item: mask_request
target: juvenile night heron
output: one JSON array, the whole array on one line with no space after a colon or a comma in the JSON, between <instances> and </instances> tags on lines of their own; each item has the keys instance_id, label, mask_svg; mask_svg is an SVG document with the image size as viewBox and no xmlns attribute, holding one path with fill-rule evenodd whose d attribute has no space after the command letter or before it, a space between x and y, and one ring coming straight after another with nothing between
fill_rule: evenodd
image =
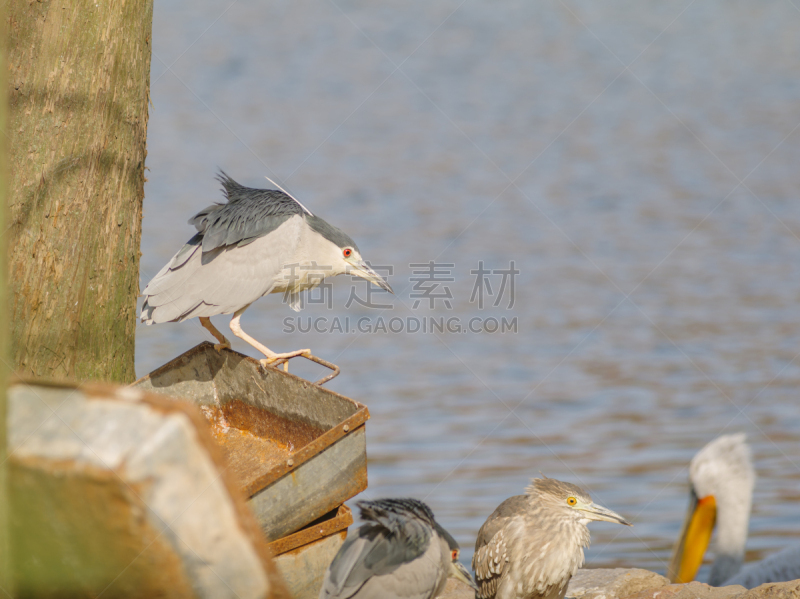
<instances>
[{"instance_id":1,"label":"juvenile night heron","mask_svg":"<svg viewBox=\"0 0 800 599\"><path fill-rule=\"evenodd\" d=\"M415 499L383 499L374 501L362 501L358 503L364 523L358 530L350 534L328 568L319 597L323 599L429 599L441 593L449 576L476 588L468 572L458 560L460 546L435 520L433 514L427 505Z\"/></svg>"},{"instance_id":2,"label":"juvenile night heron","mask_svg":"<svg viewBox=\"0 0 800 599\"><path fill-rule=\"evenodd\" d=\"M593 503L587 492L572 484L544 477L533 481L526 489L526 494L512 497L504 501L489 517L479 531L472 563L479 589L475 597L481 599L563 599L569 580L584 563L583 548L589 546L590 534L586 525L591 521L608 521L631 526L620 515Z\"/></svg>"},{"instance_id":3,"label":"juvenile night heron","mask_svg":"<svg viewBox=\"0 0 800 599\"><path fill-rule=\"evenodd\" d=\"M259 297L272 293L283 293L294 311L300 309L300 292L318 286L324 278L346 273L361 277L391 292L390 285L365 263L355 242L345 233L312 213L296 199L283 191L246 188L221 171L218 177L228 202L214 205L200 211L189 221L198 231L145 287L141 319L146 324L182 321L195 317L219 342L215 348L230 347L230 342L212 325L209 316L234 313L230 323L231 331L266 356L262 364L279 363L297 355L310 355L310 350L304 349L283 353L275 353L245 333L239 322L244 311Z\"/></svg>"},{"instance_id":4,"label":"juvenile night heron","mask_svg":"<svg viewBox=\"0 0 800 599\"><path fill-rule=\"evenodd\" d=\"M790 581L800 578L800 545L794 544L760 561L743 566L753 492L756 478L750 450L743 433L720 436L703 447L691 460L689 469L690 491L689 509L681 532L673 550L668 576L672 582L688 582L693 580L706 552L713 530L715 538L715 557L709 577L709 585L716 586L738 584L750 589L768 582Z\"/></svg>"}]
</instances>

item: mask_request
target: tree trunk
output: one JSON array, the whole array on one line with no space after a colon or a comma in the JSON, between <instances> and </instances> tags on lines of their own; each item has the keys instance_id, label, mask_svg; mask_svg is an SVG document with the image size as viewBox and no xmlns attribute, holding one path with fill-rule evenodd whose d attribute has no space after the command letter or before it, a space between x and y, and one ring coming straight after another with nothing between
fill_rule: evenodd
<instances>
[{"instance_id":1,"label":"tree trunk","mask_svg":"<svg viewBox=\"0 0 800 599\"><path fill-rule=\"evenodd\" d=\"M12 364L23 374L126 382L134 380L135 321L148 112L153 0L86 1L48 0L41 1L13 0L8 4L9 30L10 239L9 270Z\"/></svg>"},{"instance_id":2,"label":"tree trunk","mask_svg":"<svg viewBox=\"0 0 800 599\"><path fill-rule=\"evenodd\" d=\"M7 430L7 377L9 369L8 346L7 278L6 261L8 236L3 234L0 238L0 589L11 597L15 596L14 591L11 587L10 558L10 541L8 532L9 506L8 499ZM6 231L8 190L7 161L8 142L7 113L7 95L0 95L0 177L0 231ZM7 51L6 8L4 3L0 8L0 60L0 64L7 64ZM0 67L0 89L6 89L6 71Z\"/></svg>"}]
</instances>

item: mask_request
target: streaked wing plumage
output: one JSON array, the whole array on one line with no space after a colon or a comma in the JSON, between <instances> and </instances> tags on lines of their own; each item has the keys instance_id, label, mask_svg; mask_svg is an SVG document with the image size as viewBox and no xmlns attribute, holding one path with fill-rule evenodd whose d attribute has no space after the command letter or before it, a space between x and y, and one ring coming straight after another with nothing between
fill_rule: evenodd
<instances>
[{"instance_id":1,"label":"streaked wing plumage","mask_svg":"<svg viewBox=\"0 0 800 599\"><path fill-rule=\"evenodd\" d=\"M472 567L475 574L475 581L479 588L477 598L483 598L494 597L508 561L508 542L503 531L508 529L513 519L518 519L530 500L525 494L508 498L498 506L479 530L472 562Z\"/></svg>"}]
</instances>

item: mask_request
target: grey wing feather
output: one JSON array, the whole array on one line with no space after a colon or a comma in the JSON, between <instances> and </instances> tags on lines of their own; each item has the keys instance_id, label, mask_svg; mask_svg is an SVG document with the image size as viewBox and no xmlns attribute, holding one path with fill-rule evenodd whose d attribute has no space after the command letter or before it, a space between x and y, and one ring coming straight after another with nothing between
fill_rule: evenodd
<instances>
[{"instance_id":1,"label":"grey wing feather","mask_svg":"<svg viewBox=\"0 0 800 599\"><path fill-rule=\"evenodd\" d=\"M197 316L211 316L231 313L248 305L273 289L277 277L284 265L284 256L290 255L299 238L298 228L300 219L285 222L286 235L280 235L280 240L270 237L258 239L244 251L235 246L219 248L210 252L189 251L182 257L183 248L170 262L147 286L142 293L146 298L142 311L142 321L148 324L184 320Z\"/></svg>"},{"instance_id":2,"label":"grey wing feather","mask_svg":"<svg viewBox=\"0 0 800 599\"><path fill-rule=\"evenodd\" d=\"M724 583L726 585L741 585L748 589L754 588L768 582L782 582L800 579L800 545L792 545L756 563L747 565L735 576Z\"/></svg>"},{"instance_id":3,"label":"grey wing feather","mask_svg":"<svg viewBox=\"0 0 800 599\"><path fill-rule=\"evenodd\" d=\"M326 572L320 595L320 599L351 597L362 585L348 586L347 592L343 593L350 574L365 550L369 540L361 536L359 531L354 535L349 535L329 566Z\"/></svg>"},{"instance_id":4,"label":"grey wing feather","mask_svg":"<svg viewBox=\"0 0 800 599\"><path fill-rule=\"evenodd\" d=\"M350 570L347 577L349 586L357 585L372 576L382 575L390 572L402 564L409 563L423 554L428 547L431 539L430 531L421 531L414 543L390 533L383 526L365 525L359 529L359 536L369 539L363 548L355 564Z\"/></svg>"},{"instance_id":5,"label":"grey wing feather","mask_svg":"<svg viewBox=\"0 0 800 599\"><path fill-rule=\"evenodd\" d=\"M193 254L198 250L202 242L202 235L198 233L189 240L173 258L168 264L167 267L171 269L176 269L190 259Z\"/></svg>"},{"instance_id":6,"label":"grey wing feather","mask_svg":"<svg viewBox=\"0 0 800 599\"><path fill-rule=\"evenodd\" d=\"M401 547L396 538L388 534L386 530L378 526L364 525L353 536L348 538L329 567L320 597L329 598L343 598L352 596L374 578L385 578L420 555L407 559L407 552ZM358 593L360 599L364 593Z\"/></svg>"},{"instance_id":7,"label":"grey wing feather","mask_svg":"<svg viewBox=\"0 0 800 599\"><path fill-rule=\"evenodd\" d=\"M202 234L202 244L203 252L208 252L220 247L235 245L243 246L273 231L291 216L307 214L304 206L282 191L248 188L237 183L222 171L218 177L228 201L224 204L215 204L202 210L188 221Z\"/></svg>"},{"instance_id":8,"label":"grey wing feather","mask_svg":"<svg viewBox=\"0 0 800 599\"><path fill-rule=\"evenodd\" d=\"M385 584L394 584L407 575L405 568L413 563L419 571L430 565L416 562L427 552L439 549L438 543L432 543L434 522L433 515L424 503L411 499L383 499L374 501L363 501L358 503L365 524L346 540L329 567L320 598L341 598L350 597L357 593L359 598L370 596L371 589L383 589L383 596L391 596L385 589ZM431 575L421 580L436 579L435 572L431 571ZM398 596L409 597L413 595L403 594Z\"/></svg>"},{"instance_id":9,"label":"grey wing feather","mask_svg":"<svg viewBox=\"0 0 800 599\"><path fill-rule=\"evenodd\" d=\"M319 597L323 599L391 599L395 598L412 599L426 599L431 598L445 575L437 566L441 561L440 549L437 543L429 543L425 551L409 561L386 559L391 555L397 555L396 549L397 539L378 526L364 525L355 534L347 539L327 571ZM392 560L396 562L391 567L387 566Z\"/></svg>"},{"instance_id":10,"label":"grey wing feather","mask_svg":"<svg viewBox=\"0 0 800 599\"><path fill-rule=\"evenodd\" d=\"M426 545L432 533L432 528L437 526L433 515L428 506L419 500L408 498L388 498L370 501L361 501L357 503L363 520L377 523L391 533L397 536L406 545L417 547L422 551L422 544Z\"/></svg>"}]
</instances>

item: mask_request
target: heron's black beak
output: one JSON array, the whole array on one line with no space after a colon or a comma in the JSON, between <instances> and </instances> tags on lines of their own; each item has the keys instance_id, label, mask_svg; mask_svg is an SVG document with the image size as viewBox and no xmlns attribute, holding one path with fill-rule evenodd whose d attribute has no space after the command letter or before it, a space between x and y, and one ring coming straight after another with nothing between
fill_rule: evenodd
<instances>
[{"instance_id":1,"label":"heron's black beak","mask_svg":"<svg viewBox=\"0 0 800 599\"><path fill-rule=\"evenodd\" d=\"M351 262L351 267L348 274L360 277L366 280L391 293L394 293L390 285L368 265L364 261L360 260L356 262Z\"/></svg>"}]
</instances>

